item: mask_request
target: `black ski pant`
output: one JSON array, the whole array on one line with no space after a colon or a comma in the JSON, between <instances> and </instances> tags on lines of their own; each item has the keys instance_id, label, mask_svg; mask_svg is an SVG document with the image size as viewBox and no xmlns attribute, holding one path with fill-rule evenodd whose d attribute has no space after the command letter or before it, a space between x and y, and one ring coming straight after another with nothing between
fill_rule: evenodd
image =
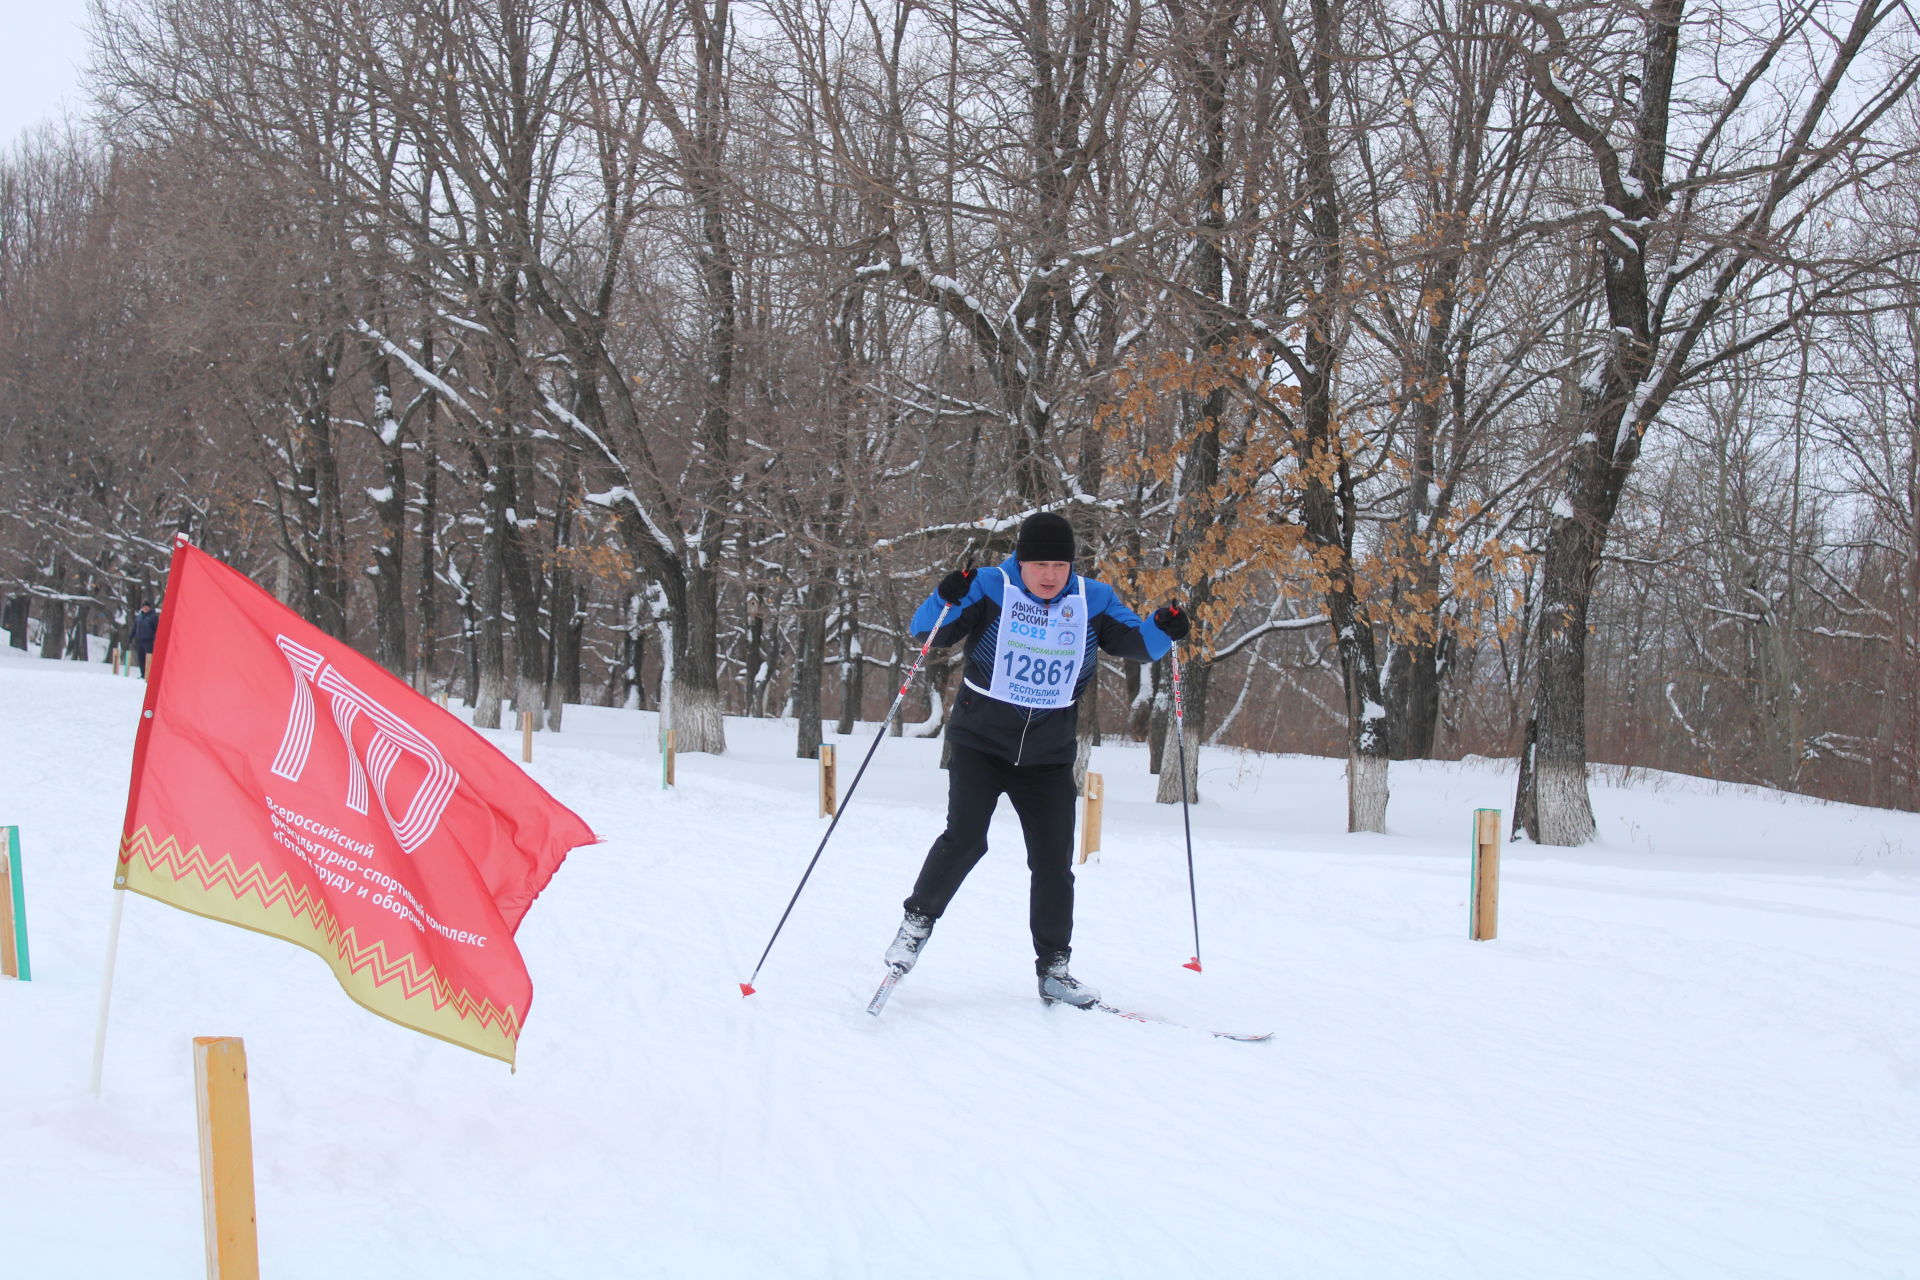
<instances>
[{"instance_id":1,"label":"black ski pant","mask_svg":"<svg viewBox=\"0 0 1920 1280\"><path fill-rule=\"evenodd\" d=\"M1070 951L1073 919L1074 879L1071 862L1075 799L1072 763L1023 767L987 752L953 743L949 765L949 801L946 829L932 845L904 909L939 919L962 883L987 850L988 825L1001 794L1009 797L1024 831L1030 880L1030 926L1036 958Z\"/></svg>"}]
</instances>

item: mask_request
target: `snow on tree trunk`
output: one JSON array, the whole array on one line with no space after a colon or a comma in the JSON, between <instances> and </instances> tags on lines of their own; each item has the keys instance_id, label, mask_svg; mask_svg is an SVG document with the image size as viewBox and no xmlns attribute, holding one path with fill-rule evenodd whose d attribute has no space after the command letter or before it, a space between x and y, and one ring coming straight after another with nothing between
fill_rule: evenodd
<instances>
[{"instance_id":1,"label":"snow on tree trunk","mask_svg":"<svg viewBox=\"0 0 1920 1280\"><path fill-rule=\"evenodd\" d=\"M1349 832L1367 832L1384 833L1389 797L1389 761L1387 756L1350 750L1347 771L1349 812L1348 827Z\"/></svg>"},{"instance_id":2,"label":"snow on tree trunk","mask_svg":"<svg viewBox=\"0 0 1920 1280\"><path fill-rule=\"evenodd\" d=\"M517 713L528 713L532 715L536 726L544 719L546 691L545 680L537 676L531 676L523 670L518 670L513 679L513 705ZM518 728L517 716L513 727Z\"/></svg>"},{"instance_id":3,"label":"snow on tree trunk","mask_svg":"<svg viewBox=\"0 0 1920 1280\"><path fill-rule=\"evenodd\" d=\"M697 688L684 680L675 680L672 691L672 727L674 732L676 753L702 752L722 755L725 750L722 698L717 688Z\"/></svg>"},{"instance_id":4,"label":"snow on tree trunk","mask_svg":"<svg viewBox=\"0 0 1920 1280\"><path fill-rule=\"evenodd\" d=\"M1349 831L1384 833L1390 791L1387 712L1379 702L1366 697L1354 721L1354 730L1350 739L1348 771ZM1372 668L1362 668L1362 677L1370 674Z\"/></svg>"},{"instance_id":5,"label":"snow on tree trunk","mask_svg":"<svg viewBox=\"0 0 1920 1280\"><path fill-rule=\"evenodd\" d=\"M682 622L674 631L672 726L675 732L675 752L721 754L726 753L722 692L718 677L718 579L713 569L697 567L687 575Z\"/></svg>"},{"instance_id":6,"label":"snow on tree trunk","mask_svg":"<svg viewBox=\"0 0 1920 1280\"><path fill-rule=\"evenodd\" d=\"M1180 731L1176 722L1169 716L1156 791L1156 803L1179 804L1182 800L1180 761L1184 752L1186 780L1185 800L1189 803L1198 803L1200 798L1197 785L1199 744L1195 741L1186 741L1183 747L1177 736Z\"/></svg>"},{"instance_id":7,"label":"snow on tree trunk","mask_svg":"<svg viewBox=\"0 0 1920 1280\"><path fill-rule=\"evenodd\" d=\"M853 732L864 694L865 657L858 635L857 620L849 599L843 612L843 660L841 672L841 709L837 730L840 735L845 736Z\"/></svg>"},{"instance_id":8,"label":"snow on tree trunk","mask_svg":"<svg viewBox=\"0 0 1920 1280\"><path fill-rule=\"evenodd\" d=\"M486 653L490 647L485 637L491 631L496 637L492 647L498 647L497 628L483 626L477 686L474 701L472 721L475 727L496 729L501 727L501 705L508 695L508 681L503 662L490 661Z\"/></svg>"},{"instance_id":9,"label":"snow on tree trunk","mask_svg":"<svg viewBox=\"0 0 1920 1280\"><path fill-rule=\"evenodd\" d=\"M1527 834L1538 844L1565 846L1584 844L1596 831L1587 789L1587 746L1585 725L1588 627L1592 590L1603 545L1602 532L1611 518L1613 493L1570 484L1581 513L1595 513L1585 520L1556 515L1550 526L1542 573L1544 603L1536 623L1538 663L1532 713L1531 769L1524 773L1515 812L1532 820Z\"/></svg>"},{"instance_id":10,"label":"snow on tree trunk","mask_svg":"<svg viewBox=\"0 0 1920 1280\"><path fill-rule=\"evenodd\" d=\"M939 735L945 723L943 700L939 686L929 682L927 689L927 694L929 701L929 712L926 718L907 727L905 731L905 736L917 738L931 738Z\"/></svg>"},{"instance_id":11,"label":"snow on tree trunk","mask_svg":"<svg viewBox=\"0 0 1920 1280\"><path fill-rule=\"evenodd\" d=\"M1597 829L1589 798L1587 769L1584 762L1552 761L1536 760L1534 778L1537 824L1533 836L1537 844L1557 846L1578 846L1592 839Z\"/></svg>"}]
</instances>

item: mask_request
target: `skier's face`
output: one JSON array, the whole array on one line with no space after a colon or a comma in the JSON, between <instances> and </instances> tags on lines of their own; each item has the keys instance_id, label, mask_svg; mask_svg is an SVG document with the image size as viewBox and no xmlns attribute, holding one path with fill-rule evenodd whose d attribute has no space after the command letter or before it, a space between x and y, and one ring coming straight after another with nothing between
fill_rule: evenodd
<instances>
[{"instance_id":1,"label":"skier's face","mask_svg":"<svg viewBox=\"0 0 1920 1280\"><path fill-rule=\"evenodd\" d=\"M1041 600L1050 600L1059 594L1064 587L1071 573L1071 563L1063 561L1020 561L1020 568L1023 585L1030 594Z\"/></svg>"}]
</instances>

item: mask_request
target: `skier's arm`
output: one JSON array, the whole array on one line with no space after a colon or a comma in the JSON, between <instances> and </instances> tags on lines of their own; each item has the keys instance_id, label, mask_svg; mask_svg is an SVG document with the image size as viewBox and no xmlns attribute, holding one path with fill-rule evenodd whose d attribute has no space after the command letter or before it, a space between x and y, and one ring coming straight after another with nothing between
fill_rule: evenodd
<instances>
[{"instance_id":1,"label":"skier's arm","mask_svg":"<svg viewBox=\"0 0 1920 1280\"><path fill-rule=\"evenodd\" d=\"M985 575L975 572L966 592L957 605L950 605L937 591L929 595L913 616L909 629L915 639L924 638L940 618L942 609L946 609L946 620L933 639L933 647L942 648L949 646L971 633L987 612L998 607L998 602L985 588Z\"/></svg>"},{"instance_id":2,"label":"skier's arm","mask_svg":"<svg viewBox=\"0 0 1920 1280\"><path fill-rule=\"evenodd\" d=\"M1097 584L1105 589L1105 603L1095 609L1094 623L1097 640L1101 649L1120 657L1146 662L1157 660L1169 651L1173 641L1150 619L1142 619L1118 599L1105 584Z\"/></svg>"}]
</instances>

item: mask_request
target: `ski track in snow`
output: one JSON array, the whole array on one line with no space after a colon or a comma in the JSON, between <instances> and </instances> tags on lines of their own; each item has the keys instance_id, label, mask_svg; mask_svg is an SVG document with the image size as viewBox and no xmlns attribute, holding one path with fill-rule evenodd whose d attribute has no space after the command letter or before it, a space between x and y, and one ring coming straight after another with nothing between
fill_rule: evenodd
<instances>
[{"instance_id":1,"label":"ski track in snow","mask_svg":"<svg viewBox=\"0 0 1920 1280\"><path fill-rule=\"evenodd\" d=\"M680 757L676 790L660 791L652 715L570 706L563 734L539 734L531 772L607 839L571 855L518 934L537 988L516 1071L369 1016L300 948L133 897L125 912L102 1099L85 1089L139 685L93 666L0 655L0 821L21 825L35 980L0 988L0 1157L15 1175L0 1196L0 1276L203 1275L190 1037L244 1035L249 1057L263 1273L279 1277L1165 1277L1885 1278L1920 1275L1920 1003L1920 815L1830 805L1658 774L1595 783L1602 841L1581 850L1505 849L1497 942L1465 940L1470 810L1511 804L1508 763L1394 765L1390 836L1345 834L1341 762L1207 751L1193 820L1205 974L1180 968L1193 949L1178 807L1153 805L1143 749L1107 743L1094 756L1109 785L1103 853L1081 870L1075 972L1114 1002L1205 1028L1279 1033L1261 1045L1039 1004L1034 994L1019 826L1003 805L984 859L879 1019L865 1014L906 892L945 809L937 741L886 740L746 1001L737 995L820 838L813 762L794 759L792 723L728 720L729 755ZM840 746L856 760L876 729L868 724Z\"/></svg>"}]
</instances>

